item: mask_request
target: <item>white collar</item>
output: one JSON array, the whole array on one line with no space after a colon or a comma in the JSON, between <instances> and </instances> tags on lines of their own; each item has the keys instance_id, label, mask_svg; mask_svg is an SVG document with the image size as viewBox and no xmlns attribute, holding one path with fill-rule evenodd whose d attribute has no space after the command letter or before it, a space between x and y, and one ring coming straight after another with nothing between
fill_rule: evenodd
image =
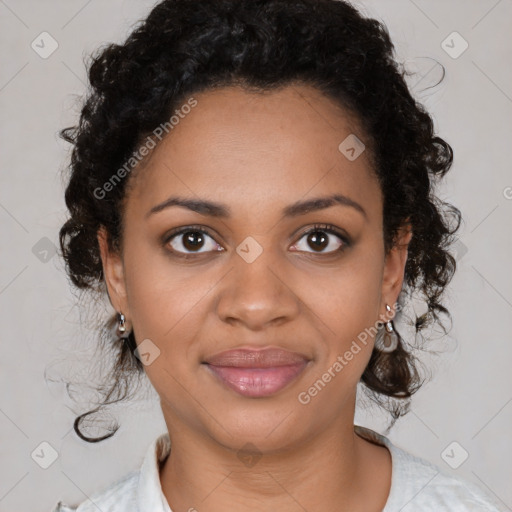
<instances>
[{"instance_id":1,"label":"white collar","mask_svg":"<svg viewBox=\"0 0 512 512\"><path fill-rule=\"evenodd\" d=\"M162 491L160 479L160 463L170 454L171 444L168 432L162 434L153 441L149 447L140 470L138 486L137 499L139 511L164 512L172 512L172 511ZM355 432L362 437L387 447L391 453L393 470L392 485L391 490L385 510L387 511L390 504L395 502L398 493L397 482L401 468L399 462L400 450L390 442L388 438L369 429L358 425L354 425Z\"/></svg>"},{"instance_id":2,"label":"white collar","mask_svg":"<svg viewBox=\"0 0 512 512\"><path fill-rule=\"evenodd\" d=\"M159 469L160 463L166 458L170 451L170 440L167 431L154 440L148 449L142 465L140 471L137 496L138 507L140 511L162 512L172 512L166 499L161 487Z\"/></svg>"}]
</instances>

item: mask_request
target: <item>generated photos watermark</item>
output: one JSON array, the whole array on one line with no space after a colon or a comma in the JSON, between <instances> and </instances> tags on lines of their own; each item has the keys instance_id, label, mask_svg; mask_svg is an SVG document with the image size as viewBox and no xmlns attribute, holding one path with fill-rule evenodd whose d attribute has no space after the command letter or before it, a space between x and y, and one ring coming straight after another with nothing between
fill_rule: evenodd
<instances>
[{"instance_id":1,"label":"generated photos watermark","mask_svg":"<svg viewBox=\"0 0 512 512\"><path fill-rule=\"evenodd\" d=\"M324 389L326 385L346 367L362 349L361 344L367 346L369 336L374 337L379 331L379 327L384 321L381 319L375 322L373 326L365 328L362 332L358 334L357 339L353 340L349 349L345 351L342 355L338 355L336 359L330 367L305 391L300 392L297 397L299 402L304 405L310 403L311 399ZM394 317L393 308L390 312L384 313L385 318L384 323ZM400 304L396 303L394 310L397 312L403 308Z\"/></svg>"},{"instance_id":2,"label":"generated photos watermark","mask_svg":"<svg viewBox=\"0 0 512 512\"><path fill-rule=\"evenodd\" d=\"M96 188L93 193L97 199L104 199L107 195L107 193L112 191L118 183L130 173L133 169L143 158L149 154L150 150L157 146L157 141L154 139L162 140L164 136L172 131L186 115L190 113L192 108L198 105L196 98L190 97L187 102L178 109L176 109L174 114L166 121L153 130L152 134L147 137L144 142L116 172L112 175L110 179L101 186Z\"/></svg>"}]
</instances>

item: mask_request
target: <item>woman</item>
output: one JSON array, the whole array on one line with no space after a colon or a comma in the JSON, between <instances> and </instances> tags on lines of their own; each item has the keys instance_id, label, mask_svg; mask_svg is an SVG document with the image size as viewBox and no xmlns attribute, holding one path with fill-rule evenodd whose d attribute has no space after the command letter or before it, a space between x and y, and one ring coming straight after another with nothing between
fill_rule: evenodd
<instances>
[{"instance_id":1,"label":"woman","mask_svg":"<svg viewBox=\"0 0 512 512\"><path fill-rule=\"evenodd\" d=\"M456 267L447 249L460 223L460 211L434 197L433 187L453 163L451 147L433 132L433 120L407 89L384 25L363 17L348 3L332 0L166 0L157 5L123 45L110 45L95 57L88 74L93 89L83 108L79 126L62 132L74 146L66 201L71 216L61 230L61 247L72 282L81 289L106 290L115 312L118 380L133 370L146 375L158 393L167 429L149 448L141 469L106 487L74 509L59 503L55 511L216 511L289 510L383 511L500 510L476 485L457 478L393 445L385 436L353 424L358 382L396 418L407 412L408 400L422 383L410 342L394 329L411 293L422 295L429 309L415 321L416 334L448 313L440 299ZM80 432L81 415L75 423L76 433L92 442Z\"/></svg>"}]
</instances>

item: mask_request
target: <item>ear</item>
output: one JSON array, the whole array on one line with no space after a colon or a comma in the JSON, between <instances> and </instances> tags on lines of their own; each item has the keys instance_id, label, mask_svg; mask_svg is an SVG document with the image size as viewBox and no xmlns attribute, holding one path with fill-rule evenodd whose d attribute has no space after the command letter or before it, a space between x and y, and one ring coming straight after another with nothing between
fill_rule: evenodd
<instances>
[{"instance_id":1,"label":"ear","mask_svg":"<svg viewBox=\"0 0 512 512\"><path fill-rule=\"evenodd\" d=\"M384 265L381 295L383 303L381 305L381 311L386 312L385 304L389 304L393 308L394 303L395 304L402 289L403 282L408 253L408 246L412 237L412 229L408 221L400 228L397 237L395 246L391 249L386 257Z\"/></svg>"},{"instance_id":2,"label":"ear","mask_svg":"<svg viewBox=\"0 0 512 512\"><path fill-rule=\"evenodd\" d=\"M114 251L110 250L108 243L108 235L105 227L101 226L97 233L97 237L102 261L103 271L110 301L112 305L118 312L122 312L125 316L129 317L129 315L124 276L124 267L121 255Z\"/></svg>"}]
</instances>

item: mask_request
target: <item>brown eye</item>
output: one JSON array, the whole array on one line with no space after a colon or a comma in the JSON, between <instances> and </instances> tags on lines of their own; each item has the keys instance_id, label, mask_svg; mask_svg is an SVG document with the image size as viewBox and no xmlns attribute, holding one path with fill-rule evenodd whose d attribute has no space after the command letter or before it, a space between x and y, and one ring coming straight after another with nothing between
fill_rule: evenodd
<instances>
[{"instance_id":1,"label":"brown eye","mask_svg":"<svg viewBox=\"0 0 512 512\"><path fill-rule=\"evenodd\" d=\"M194 251L201 248L204 243L204 237L203 233L196 231L190 231L183 234L182 243L184 247L188 250Z\"/></svg>"},{"instance_id":2,"label":"brown eye","mask_svg":"<svg viewBox=\"0 0 512 512\"><path fill-rule=\"evenodd\" d=\"M194 229L190 228L185 228L175 233L167 239L167 243L171 246L174 252L185 254L189 254L194 253L201 254L206 252L219 250L220 245L216 243L214 239L204 230Z\"/></svg>"},{"instance_id":3,"label":"brown eye","mask_svg":"<svg viewBox=\"0 0 512 512\"><path fill-rule=\"evenodd\" d=\"M325 233L321 231L310 232L307 236L307 243L316 251L321 251L328 246L329 240L329 236Z\"/></svg>"},{"instance_id":4,"label":"brown eye","mask_svg":"<svg viewBox=\"0 0 512 512\"><path fill-rule=\"evenodd\" d=\"M348 240L342 234L337 232L334 228L327 226L314 226L314 227L302 235L298 243L294 245L294 250L322 254L328 254L337 252L342 250L349 245ZM305 239L305 243L301 241Z\"/></svg>"}]
</instances>

